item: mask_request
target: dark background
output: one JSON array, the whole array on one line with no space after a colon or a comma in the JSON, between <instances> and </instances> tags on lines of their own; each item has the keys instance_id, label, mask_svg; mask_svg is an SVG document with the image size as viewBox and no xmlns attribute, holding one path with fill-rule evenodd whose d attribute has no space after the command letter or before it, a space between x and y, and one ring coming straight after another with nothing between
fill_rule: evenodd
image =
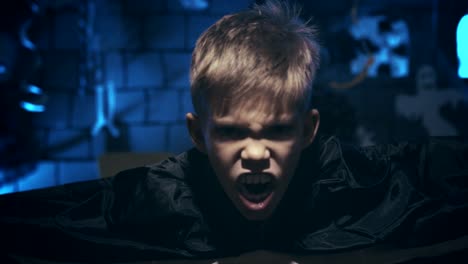
<instances>
[{"instance_id":1,"label":"dark background","mask_svg":"<svg viewBox=\"0 0 468 264\"><path fill-rule=\"evenodd\" d=\"M107 152L164 152L179 153L192 146L185 128L184 114L192 109L189 91L188 75L191 52L199 34L223 15L249 7L255 1L249 0L191 0L86 0L23 0L0 2L0 193L20 191L97 178L99 174L97 159ZM321 133L338 134L343 141L359 145L367 145L405 140L420 141L430 136L467 136L468 88L467 81L458 77L455 30L461 17L468 13L468 1L454 0L370 0L354 1L348 0L306 1L298 1L303 7L302 13L304 21L313 16L312 22L319 26L322 48L322 63L315 85L314 105L322 114ZM92 129L97 117L97 87L114 87L114 95L103 101L116 112L110 123L118 133L113 135L107 126L93 134ZM350 63L360 54L367 58L381 54L387 55L374 73L361 79L357 78L358 72L351 71ZM403 23L408 39L382 53L382 41L401 38L403 33L395 30L395 22ZM371 33L375 27L375 35L356 38L349 32L358 22L368 21L359 26ZM392 64L398 55L407 61L406 70ZM430 69L425 77L418 78L421 68ZM36 106L36 110L26 107L24 103ZM405 72L396 77L394 71Z\"/></svg>"}]
</instances>

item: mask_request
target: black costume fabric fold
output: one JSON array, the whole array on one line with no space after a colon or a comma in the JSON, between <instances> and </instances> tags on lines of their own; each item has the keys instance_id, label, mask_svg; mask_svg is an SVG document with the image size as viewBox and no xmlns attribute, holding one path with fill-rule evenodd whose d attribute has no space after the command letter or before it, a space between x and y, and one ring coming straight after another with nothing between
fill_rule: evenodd
<instances>
[{"instance_id":1,"label":"black costume fabric fold","mask_svg":"<svg viewBox=\"0 0 468 264\"><path fill-rule=\"evenodd\" d=\"M70 184L49 188L0 196L0 222L1 258L12 260L16 255L56 261L101 262L115 262L172 259L199 259L234 256L254 250L269 250L294 254L332 253L384 244L405 248L425 246L468 235L468 145L460 140L435 138L424 144L401 143L361 148L342 146L337 138L332 137L318 140L305 150L296 173L285 195L271 218L262 222L248 221L242 217L224 193L203 154L193 149L154 165L126 170L111 178Z\"/></svg>"}]
</instances>

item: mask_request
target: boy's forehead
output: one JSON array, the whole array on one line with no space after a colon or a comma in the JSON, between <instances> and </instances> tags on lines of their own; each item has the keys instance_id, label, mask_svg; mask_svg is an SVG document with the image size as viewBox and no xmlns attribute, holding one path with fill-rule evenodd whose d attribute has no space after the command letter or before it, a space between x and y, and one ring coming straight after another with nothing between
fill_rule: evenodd
<instances>
[{"instance_id":1,"label":"boy's forehead","mask_svg":"<svg viewBox=\"0 0 468 264\"><path fill-rule=\"evenodd\" d=\"M273 113L264 111L260 109L254 110L247 110L239 109L241 110L230 111L223 115L215 115L213 114L209 116L210 121L215 124L231 124L246 125L257 124L266 125L278 123L288 123L296 121L299 117L296 111L285 111L281 113Z\"/></svg>"},{"instance_id":2,"label":"boy's forehead","mask_svg":"<svg viewBox=\"0 0 468 264\"><path fill-rule=\"evenodd\" d=\"M300 117L303 116L303 111L294 100L288 100L288 98L280 98L263 94L254 94L249 95L245 94L233 99L231 98L227 99L224 97L212 98L207 106L202 118L206 122L213 124L226 124L247 125L251 124L268 125L280 123L288 123L300 120Z\"/></svg>"}]
</instances>

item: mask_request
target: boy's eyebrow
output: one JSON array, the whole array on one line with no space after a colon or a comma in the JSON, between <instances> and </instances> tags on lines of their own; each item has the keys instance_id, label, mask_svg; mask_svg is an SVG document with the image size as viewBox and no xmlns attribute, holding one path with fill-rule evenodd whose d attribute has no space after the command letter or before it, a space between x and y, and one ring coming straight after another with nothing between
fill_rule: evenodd
<instances>
[{"instance_id":1,"label":"boy's eyebrow","mask_svg":"<svg viewBox=\"0 0 468 264\"><path fill-rule=\"evenodd\" d=\"M266 128L270 127L281 126L288 126L293 125L296 120L297 119L292 117L290 118L284 118L272 120L265 122L261 123L261 126ZM250 123L246 121L223 119L213 119L212 121L215 126L222 126L220 127L228 126L249 127Z\"/></svg>"}]
</instances>

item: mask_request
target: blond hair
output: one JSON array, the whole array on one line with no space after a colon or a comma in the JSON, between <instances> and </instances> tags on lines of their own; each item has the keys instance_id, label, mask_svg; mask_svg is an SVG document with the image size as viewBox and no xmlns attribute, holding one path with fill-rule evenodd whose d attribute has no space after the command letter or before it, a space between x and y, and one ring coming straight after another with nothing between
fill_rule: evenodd
<instances>
[{"instance_id":1,"label":"blond hair","mask_svg":"<svg viewBox=\"0 0 468 264\"><path fill-rule=\"evenodd\" d=\"M286 3L277 1L268 1L262 5L256 5L251 9L223 17L204 32L197 41L192 57L190 77L192 101L196 113L203 116L209 111L213 115L223 116L234 108L248 110L261 108L273 114L279 114L292 109L299 111L306 111L309 105L315 73L319 65L319 46L316 39L316 29L299 20L299 10L295 7L290 7Z\"/></svg>"}]
</instances>

